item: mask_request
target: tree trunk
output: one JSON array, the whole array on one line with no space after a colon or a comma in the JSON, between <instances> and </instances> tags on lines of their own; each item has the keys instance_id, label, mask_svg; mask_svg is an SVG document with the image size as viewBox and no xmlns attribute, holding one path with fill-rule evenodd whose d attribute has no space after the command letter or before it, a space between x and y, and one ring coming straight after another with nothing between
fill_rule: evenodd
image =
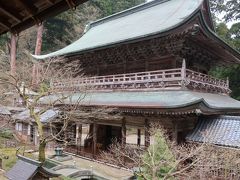
<instances>
[{"instance_id":1,"label":"tree trunk","mask_svg":"<svg viewBox=\"0 0 240 180\"><path fill-rule=\"evenodd\" d=\"M39 157L38 158L40 162L45 162L46 157L45 156L45 150L46 144L47 144L45 140L41 141L43 140L40 140L39 149Z\"/></svg>"},{"instance_id":2,"label":"tree trunk","mask_svg":"<svg viewBox=\"0 0 240 180\"><path fill-rule=\"evenodd\" d=\"M152 180L158 180L159 178L157 176L157 170L154 164L153 163L152 172Z\"/></svg>"}]
</instances>

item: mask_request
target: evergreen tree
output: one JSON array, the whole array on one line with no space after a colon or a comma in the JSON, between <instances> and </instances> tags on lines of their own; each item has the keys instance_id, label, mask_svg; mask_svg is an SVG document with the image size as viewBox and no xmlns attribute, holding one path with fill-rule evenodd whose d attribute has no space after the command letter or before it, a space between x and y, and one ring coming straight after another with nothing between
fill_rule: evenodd
<instances>
[{"instance_id":1,"label":"evergreen tree","mask_svg":"<svg viewBox=\"0 0 240 180\"><path fill-rule=\"evenodd\" d=\"M103 17L111 15L120 11L122 11L132 7L140 4L145 2L145 0L93 0L93 4L95 4L101 11Z\"/></svg>"},{"instance_id":2,"label":"evergreen tree","mask_svg":"<svg viewBox=\"0 0 240 180\"><path fill-rule=\"evenodd\" d=\"M216 27L216 33L226 42L235 49L239 51L240 51L240 24L239 22L232 25L230 29L227 26L225 22L232 21L240 20L240 5L239 0L212 0L210 1L211 5L211 9L216 18L217 15L224 14L224 18L222 20L220 19L217 20L226 21L215 25L217 26ZM240 100L240 65L233 65L235 66L225 67L216 67L216 68L212 70L211 74L219 78L226 78L228 77L230 81L230 87L232 91L231 95L235 98L239 100Z\"/></svg>"},{"instance_id":3,"label":"evergreen tree","mask_svg":"<svg viewBox=\"0 0 240 180\"><path fill-rule=\"evenodd\" d=\"M45 31L43 37L43 52L45 53L60 49L71 43L79 38L83 32L86 24L97 19L110 15L134 6L139 4L145 2L145 0L117 0L119 1L111 0L94 0L83 4L77 7L76 10L69 10L53 18L48 19L45 24Z\"/></svg>"},{"instance_id":4,"label":"evergreen tree","mask_svg":"<svg viewBox=\"0 0 240 180\"><path fill-rule=\"evenodd\" d=\"M233 24L230 29L229 32L230 35L232 39L232 43L235 48L240 52L240 22Z\"/></svg>"},{"instance_id":5,"label":"evergreen tree","mask_svg":"<svg viewBox=\"0 0 240 180\"><path fill-rule=\"evenodd\" d=\"M231 21L236 20L234 21L240 20L240 1L238 0L210 0L211 8L212 12L215 14L223 13L225 21Z\"/></svg>"},{"instance_id":6,"label":"evergreen tree","mask_svg":"<svg viewBox=\"0 0 240 180\"><path fill-rule=\"evenodd\" d=\"M230 81L230 88L232 91L231 95L235 98L239 100L240 100L240 75L239 77L240 71L240 65L233 65L235 66L223 67L217 67L211 71L211 74L216 77L225 79L228 77ZM217 25L216 30L217 34L226 42L230 45L237 50L240 50L240 32L239 28L240 24L238 23L234 24L229 30L225 23L221 23Z\"/></svg>"},{"instance_id":7,"label":"evergreen tree","mask_svg":"<svg viewBox=\"0 0 240 180\"><path fill-rule=\"evenodd\" d=\"M166 137L166 136L161 129L156 129L153 135L154 139L154 142L148 149L144 154L142 158L143 164L141 173L136 175L141 179L147 179L152 180L165 179L174 169L176 165L176 160L167 142ZM171 179L170 177L167 179Z\"/></svg>"}]
</instances>

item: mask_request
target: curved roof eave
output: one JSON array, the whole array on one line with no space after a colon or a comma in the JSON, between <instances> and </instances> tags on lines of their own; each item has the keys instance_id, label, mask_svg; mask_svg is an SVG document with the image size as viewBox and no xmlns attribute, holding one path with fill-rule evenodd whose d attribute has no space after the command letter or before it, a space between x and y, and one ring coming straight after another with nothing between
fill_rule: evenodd
<instances>
[{"instance_id":1,"label":"curved roof eave","mask_svg":"<svg viewBox=\"0 0 240 180\"><path fill-rule=\"evenodd\" d=\"M206 108L207 108L211 110L217 111L215 110L220 111L229 111L227 112L232 111L230 112L231 114L233 110L234 113L237 109L238 113L240 113L240 108L238 107L218 107L211 105L203 98L202 97L201 102Z\"/></svg>"},{"instance_id":2,"label":"curved roof eave","mask_svg":"<svg viewBox=\"0 0 240 180\"><path fill-rule=\"evenodd\" d=\"M89 51L97 50L102 49L108 48L113 46L126 43L139 41L139 40L151 38L155 36L159 37L164 36L170 33L170 31L173 31L180 27L184 25L188 22L195 18L198 13L201 12L201 6L204 1L202 0L199 6L186 18L184 19L180 22L168 28L148 34L144 34L144 35L122 40L111 43L106 44L97 46L94 46L90 48L82 49L79 52L78 50L70 52L64 53L59 52L62 51L64 48L49 54L43 55L31 55L36 59L41 60L49 58L54 58L62 56L71 56L88 52ZM104 21L107 18L103 18ZM76 42L75 40L74 44ZM92 22L95 23L97 22Z\"/></svg>"},{"instance_id":3,"label":"curved roof eave","mask_svg":"<svg viewBox=\"0 0 240 180\"><path fill-rule=\"evenodd\" d=\"M209 114L209 112L214 111L214 114L217 114L222 113L226 111L230 114L239 114L240 112L240 108L236 107L217 107L209 104L204 98L200 98L200 99L188 103L180 104L182 105L166 106L158 106L154 105L150 106L145 106L139 105L141 106L119 105L114 104L116 105L101 104L103 105L97 104L82 104L79 106L88 107L105 107L103 106L110 108L119 108L140 109L145 110L149 109L156 110L167 110L168 112L175 111L179 109L189 108L192 107L191 111L198 112L195 110L199 109L201 114ZM70 103L61 103L57 104L58 106L65 105L70 105L75 104L72 102Z\"/></svg>"},{"instance_id":4,"label":"curved roof eave","mask_svg":"<svg viewBox=\"0 0 240 180\"><path fill-rule=\"evenodd\" d=\"M230 113L240 113L240 102L231 98L226 95L220 95L208 93L203 93L191 91L166 91L161 93L151 92L140 93L136 92L119 92L109 93L105 92L89 94L87 95L85 100L79 105L82 106L86 106L95 107L102 106L118 108L145 109L162 110L164 109L168 111L179 109L192 107L194 109L200 109L204 115L210 112L214 112L218 113L226 111ZM64 104L67 105L76 104L75 100L82 94L76 93L72 94L70 99L58 104L56 105L60 105ZM46 97L42 99L41 103L45 104L56 100L57 95L52 95ZM172 101L167 98L170 97L176 97L181 97L177 103ZM150 101L142 102L139 98L143 99L146 98ZM122 99L123 95L128 98L126 100ZM223 104L227 102L227 106ZM186 101L183 99L189 99Z\"/></svg>"},{"instance_id":5,"label":"curved roof eave","mask_svg":"<svg viewBox=\"0 0 240 180\"><path fill-rule=\"evenodd\" d=\"M214 32L211 30L207 24L207 22L206 22L203 14L200 10L200 22L205 31L206 33L207 31L207 35L209 35L215 40L221 44L223 45L223 47L233 54L236 58L237 60L238 58L238 63L240 63L240 52L239 52L233 48L226 42L222 39Z\"/></svg>"}]
</instances>

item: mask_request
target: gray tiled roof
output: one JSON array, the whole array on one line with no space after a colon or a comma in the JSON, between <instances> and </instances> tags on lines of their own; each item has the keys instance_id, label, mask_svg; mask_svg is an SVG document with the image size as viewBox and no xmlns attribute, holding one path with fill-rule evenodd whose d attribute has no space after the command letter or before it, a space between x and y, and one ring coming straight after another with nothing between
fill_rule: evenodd
<instances>
[{"instance_id":1,"label":"gray tiled roof","mask_svg":"<svg viewBox=\"0 0 240 180\"><path fill-rule=\"evenodd\" d=\"M65 94L63 95L70 98L62 100L63 104L73 104L77 103L84 106L102 106L119 107L142 108L159 108L163 109L178 108L189 106L201 103L205 105L205 107L212 109L229 110L236 110L240 112L240 102L234 99L227 95L223 95L217 94L196 92L187 90L168 90L164 91L148 91L144 92L136 91L123 91L119 92L115 91L105 92L89 92L81 93ZM49 104L61 98L63 94L58 95L57 94L44 97L39 101L43 104ZM83 99L79 103L79 98Z\"/></svg>"},{"instance_id":2,"label":"gray tiled roof","mask_svg":"<svg viewBox=\"0 0 240 180\"><path fill-rule=\"evenodd\" d=\"M58 116L60 111L56 109L49 109L47 110L40 115L40 119L42 123L47 123L49 122ZM22 112L14 115L12 117L13 119L23 121L34 121L30 116L29 110L26 110ZM35 110L36 114L37 113L41 111L41 109L37 108Z\"/></svg>"},{"instance_id":3,"label":"gray tiled roof","mask_svg":"<svg viewBox=\"0 0 240 180\"><path fill-rule=\"evenodd\" d=\"M33 175L35 174L38 168L39 167L35 164L32 164L24 161L22 160L18 160L16 164L14 165L12 169L11 169L6 173L6 177L11 180L29 180L32 176Z\"/></svg>"},{"instance_id":4,"label":"gray tiled roof","mask_svg":"<svg viewBox=\"0 0 240 180\"><path fill-rule=\"evenodd\" d=\"M50 57L72 54L103 47L138 39L162 33L172 29L183 24L186 20L190 19L193 14L201 7L203 0L156 0L143 4L116 14L99 20L90 24L86 33L78 40L66 47L62 49L52 53L46 55L32 56L38 59L44 59Z\"/></svg>"},{"instance_id":5,"label":"gray tiled roof","mask_svg":"<svg viewBox=\"0 0 240 180\"><path fill-rule=\"evenodd\" d=\"M11 112L6 108L8 107L2 106L0 104L0 115L11 115Z\"/></svg>"},{"instance_id":6,"label":"gray tiled roof","mask_svg":"<svg viewBox=\"0 0 240 180\"><path fill-rule=\"evenodd\" d=\"M201 117L198 122L197 125L193 131L187 135L186 139L187 141L200 142L204 142L208 143L222 146L235 147L240 148L240 116L216 116L214 117Z\"/></svg>"},{"instance_id":7,"label":"gray tiled roof","mask_svg":"<svg viewBox=\"0 0 240 180\"><path fill-rule=\"evenodd\" d=\"M34 176L35 176L37 172L40 172L42 174L43 174L48 177L57 177L60 175L49 169L42 167L43 164L40 162L20 155L17 155L18 157L17 163L7 172L5 176L9 179L12 180L26 180L35 179Z\"/></svg>"},{"instance_id":8,"label":"gray tiled roof","mask_svg":"<svg viewBox=\"0 0 240 180\"><path fill-rule=\"evenodd\" d=\"M50 109L46 111L40 115L40 119L42 123L48 123L49 122L58 116L60 111L56 109Z\"/></svg>"}]
</instances>

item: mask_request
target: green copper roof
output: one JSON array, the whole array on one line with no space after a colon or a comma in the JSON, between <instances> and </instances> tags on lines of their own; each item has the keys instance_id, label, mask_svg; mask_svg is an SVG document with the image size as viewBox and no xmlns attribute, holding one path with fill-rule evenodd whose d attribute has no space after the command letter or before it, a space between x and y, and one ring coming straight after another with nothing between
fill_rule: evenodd
<instances>
[{"instance_id":1,"label":"green copper roof","mask_svg":"<svg viewBox=\"0 0 240 180\"><path fill-rule=\"evenodd\" d=\"M64 97L69 97L58 104L74 104L78 103L78 99L82 99L79 104L85 106L99 106L118 107L141 108L157 108L161 109L178 108L184 107L200 103L203 103L207 108L214 109L236 109L240 112L240 102L232 98L227 95L223 95L190 91L178 90L180 91L173 90L164 91L138 92L93 92L83 93L65 94ZM48 104L54 102L58 99L62 99L63 93L58 95L53 95L47 96L41 99L41 103Z\"/></svg>"},{"instance_id":2,"label":"green copper roof","mask_svg":"<svg viewBox=\"0 0 240 180\"><path fill-rule=\"evenodd\" d=\"M32 55L37 59L43 59L51 57L74 54L93 49L107 46L131 40L137 39L164 32L180 25L191 17L200 7L203 1L204 0L156 0L143 4L127 10L89 24L84 35L78 40L66 47L62 49L52 53L38 56Z\"/></svg>"}]
</instances>

